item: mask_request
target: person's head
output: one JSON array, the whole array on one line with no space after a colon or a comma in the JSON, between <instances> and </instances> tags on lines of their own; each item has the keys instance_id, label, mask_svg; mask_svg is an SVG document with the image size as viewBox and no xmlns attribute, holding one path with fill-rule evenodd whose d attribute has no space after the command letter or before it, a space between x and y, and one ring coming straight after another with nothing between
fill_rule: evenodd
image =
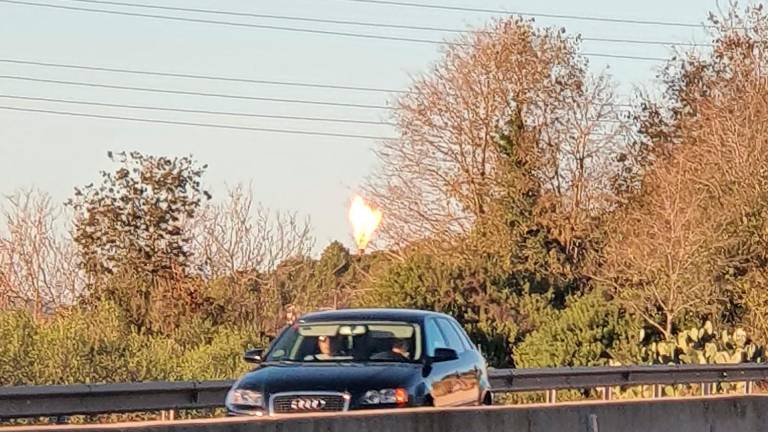
<instances>
[{"instance_id":1,"label":"person's head","mask_svg":"<svg viewBox=\"0 0 768 432\"><path fill-rule=\"evenodd\" d=\"M327 336L318 336L318 347L321 354L330 355L333 353L333 349L331 337Z\"/></svg>"},{"instance_id":2,"label":"person's head","mask_svg":"<svg viewBox=\"0 0 768 432\"><path fill-rule=\"evenodd\" d=\"M392 347L392 351L400 354L407 357L409 353L410 347L409 341L406 339L396 339L393 343Z\"/></svg>"}]
</instances>

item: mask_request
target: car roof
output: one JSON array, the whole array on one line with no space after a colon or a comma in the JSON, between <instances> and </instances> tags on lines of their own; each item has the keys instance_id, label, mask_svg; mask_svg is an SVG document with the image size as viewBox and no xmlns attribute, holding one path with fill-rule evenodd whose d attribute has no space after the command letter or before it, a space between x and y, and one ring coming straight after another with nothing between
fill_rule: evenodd
<instances>
[{"instance_id":1,"label":"car roof","mask_svg":"<svg viewBox=\"0 0 768 432\"><path fill-rule=\"evenodd\" d=\"M423 322L426 317L435 317L452 318L449 316L441 313L430 311L410 309L383 309L347 309L323 311L310 313L304 315L299 318L299 322L317 322L340 321L364 321L375 320L388 321Z\"/></svg>"}]
</instances>

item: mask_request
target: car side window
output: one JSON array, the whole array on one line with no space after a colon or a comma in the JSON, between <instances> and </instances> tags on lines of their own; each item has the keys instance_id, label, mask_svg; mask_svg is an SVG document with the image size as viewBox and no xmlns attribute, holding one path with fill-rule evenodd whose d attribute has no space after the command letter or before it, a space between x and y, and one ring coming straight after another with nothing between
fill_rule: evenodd
<instances>
[{"instance_id":1,"label":"car side window","mask_svg":"<svg viewBox=\"0 0 768 432\"><path fill-rule=\"evenodd\" d=\"M449 321L452 327L456 330L464 344L466 350L474 350L475 348L471 340L464 329L455 321Z\"/></svg>"},{"instance_id":2,"label":"car side window","mask_svg":"<svg viewBox=\"0 0 768 432\"><path fill-rule=\"evenodd\" d=\"M448 348L454 349L457 353L461 353L467 350L461 338L454 327L450 323L448 320L441 318L436 320L439 327L446 339L448 343Z\"/></svg>"},{"instance_id":3,"label":"car side window","mask_svg":"<svg viewBox=\"0 0 768 432\"><path fill-rule=\"evenodd\" d=\"M430 319L431 320L427 320L425 327L427 347L427 356L433 356L436 348L447 348L449 347L435 321Z\"/></svg>"}]
</instances>

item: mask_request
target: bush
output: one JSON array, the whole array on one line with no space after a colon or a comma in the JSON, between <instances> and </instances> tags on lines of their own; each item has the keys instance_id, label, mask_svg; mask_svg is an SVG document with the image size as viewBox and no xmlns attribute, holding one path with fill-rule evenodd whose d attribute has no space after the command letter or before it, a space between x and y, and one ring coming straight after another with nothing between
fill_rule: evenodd
<instances>
[{"instance_id":1,"label":"bush","mask_svg":"<svg viewBox=\"0 0 768 432\"><path fill-rule=\"evenodd\" d=\"M62 384L104 382L110 380L119 380L126 375L124 370L127 329L121 320L117 309L113 305L105 304L91 310L77 309L61 313L50 321L38 323L29 360L33 364L32 373L27 383L44 384Z\"/></svg>"},{"instance_id":2,"label":"bush","mask_svg":"<svg viewBox=\"0 0 768 432\"><path fill-rule=\"evenodd\" d=\"M117 307L107 303L89 309L78 308L62 312L48 321L35 322L29 314L24 312L0 312L0 385L32 385L180 380L232 379L248 369L241 359L245 348L265 344L256 329L205 325L205 321L189 320L173 335L166 336L143 333L128 325Z\"/></svg>"},{"instance_id":3,"label":"bush","mask_svg":"<svg viewBox=\"0 0 768 432\"><path fill-rule=\"evenodd\" d=\"M514 351L515 364L519 367L555 367L600 366L608 365L618 351L621 357L629 346L633 344L632 337L641 333L641 325L627 317L616 304L607 299L602 291L594 291L584 295L573 296L569 300L565 309L556 313L554 318L529 335Z\"/></svg>"},{"instance_id":4,"label":"bush","mask_svg":"<svg viewBox=\"0 0 768 432\"><path fill-rule=\"evenodd\" d=\"M35 363L33 355L34 343L37 329L31 315L21 311L0 312L0 384L13 385L25 384Z\"/></svg>"}]
</instances>

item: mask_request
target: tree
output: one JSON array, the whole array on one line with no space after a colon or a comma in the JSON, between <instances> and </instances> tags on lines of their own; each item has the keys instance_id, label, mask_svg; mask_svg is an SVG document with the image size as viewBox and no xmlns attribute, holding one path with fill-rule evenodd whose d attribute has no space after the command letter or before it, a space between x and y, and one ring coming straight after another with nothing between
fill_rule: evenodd
<instances>
[{"instance_id":1,"label":"tree","mask_svg":"<svg viewBox=\"0 0 768 432\"><path fill-rule=\"evenodd\" d=\"M354 304L363 293L368 291L368 271L387 262L380 254L358 255L352 256L347 248L337 240L325 247L318 260L305 260L301 262L287 261L280 266L285 267L288 263L289 271L276 272L276 280L284 299L300 313L320 308L330 308L335 309L348 307Z\"/></svg>"},{"instance_id":2,"label":"tree","mask_svg":"<svg viewBox=\"0 0 768 432\"><path fill-rule=\"evenodd\" d=\"M654 326L667 338L672 338L674 325L687 314L711 314L717 312L717 304L723 300L721 288L713 280L723 262L722 252L731 240L722 229L721 221L706 196L696 193L689 188L691 179L678 164L674 164L667 170L654 171L646 176L646 182L655 184L655 188L633 205L624 209L608 231L602 270L609 277L600 280L607 281L625 306Z\"/></svg>"},{"instance_id":3,"label":"tree","mask_svg":"<svg viewBox=\"0 0 768 432\"><path fill-rule=\"evenodd\" d=\"M453 262L424 253L416 253L381 270L373 276L368 294L357 301L359 306L400 307L440 311L452 315L463 324L474 341L479 344L489 362L498 368L512 364L511 352L514 346L549 317L552 311L550 307L551 297L548 292L534 292L535 288L518 276L504 271L498 260L488 256L482 256L470 261Z\"/></svg>"},{"instance_id":4,"label":"tree","mask_svg":"<svg viewBox=\"0 0 768 432\"><path fill-rule=\"evenodd\" d=\"M19 191L6 198L3 208L4 223L0 230L0 308L23 308L29 310L35 318L40 318L63 306L70 305L78 299L83 289L82 273L78 269L72 241L66 233L66 227L61 225L61 210L54 205L47 194L33 189Z\"/></svg>"},{"instance_id":5,"label":"tree","mask_svg":"<svg viewBox=\"0 0 768 432\"><path fill-rule=\"evenodd\" d=\"M113 172L101 171L102 183L98 186L91 184L75 190L75 197L68 202L75 211L75 234L74 239L78 246L84 269L92 280L97 280L120 271L140 272L155 278L165 278L188 269L191 247L190 233L184 230L185 221L194 218L202 203L211 196L202 188L200 179L207 166L199 166L189 157L174 158L147 156L137 152L113 154L109 152L109 159L121 165Z\"/></svg>"},{"instance_id":6,"label":"tree","mask_svg":"<svg viewBox=\"0 0 768 432\"><path fill-rule=\"evenodd\" d=\"M764 72L768 62L768 16L759 5L741 12L734 7L723 18L711 17L715 45L711 54L704 55L693 52L671 62L662 74L667 90L660 102L647 101L639 117L645 122L641 130L649 157L628 204L616 214L603 256L604 276L627 306L642 316L667 338L672 338L674 327L687 317L732 319L739 296L734 293L755 285L742 281L759 280L766 263L768 200L768 144L765 126L768 119L768 103L764 96L768 87Z\"/></svg>"},{"instance_id":7,"label":"tree","mask_svg":"<svg viewBox=\"0 0 768 432\"><path fill-rule=\"evenodd\" d=\"M141 329L162 332L170 331L180 325L180 318L198 310L202 303L201 294L197 284L185 278L189 275L192 253L192 241L187 222L195 217L200 207L211 196L202 188L201 179L206 167L200 166L190 157L175 158L148 156L136 152L113 155L110 151L109 158L120 165L114 172L103 171L101 184L97 186L91 184L75 190L75 197L67 203L74 209L74 238L82 267L88 279L90 302L111 301L122 310L131 324Z\"/></svg>"},{"instance_id":8,"label":"tree","mask_svg":"<svg viewBox=\"0 0 768 432\"><path fill-rule=\"evenodd\" d=\"M249 279L272 270L281 262L287 259L307 255L314 244L309 220L302 220L294 213L272 212L260 205L254 203L253 191L240 184L229 190L227 200L223 202L204 206L190 223L193 234L194 265L207 278L233 277L239 279Z\"/></svg>"},{"instance_id":9,"label":"tree","mask_svg":"<svg viewBox=\"0 0 768 432\"><path fill-rule=\"evenodd\" d=\"M479 222L491 216L490 209L505 191L506 183L497 142L498 133L503 133L510 119L518 120L524 132L518 137L527 141L523 146L532 176L557 209L557 231L568 244L594 211L605 207L609 158L620 137L621 125L612 101L613 86L606 76L592 77L587 74L586 61L578 55L578 40L567 37L558 29L535 29L531 22L510 18L495 22L486 29L462 37L446 49L444 57L428 75L416 80L409 92L398 100L394 114L400 133L400 139L385 142L379 154L382 166L369 186L369 193L385 214L382 232L386 240L399 247L418 239L436 249L456 249L456 241L464 238Z\"/></svg>"}]
</instances>

